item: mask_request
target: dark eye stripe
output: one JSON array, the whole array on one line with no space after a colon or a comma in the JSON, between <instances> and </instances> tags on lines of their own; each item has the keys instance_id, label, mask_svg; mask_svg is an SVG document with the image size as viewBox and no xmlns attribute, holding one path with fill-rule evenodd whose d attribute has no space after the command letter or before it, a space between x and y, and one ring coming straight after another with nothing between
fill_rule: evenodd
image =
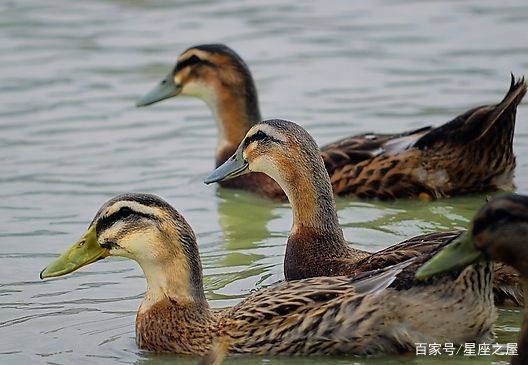
<instances>
[{"instance_id":1,"label":"dark eye stripe","mask_svg":"<svg viewBox=\"0 0 528 365\"><path fill-rule=\"evenodd\" d=\"M178 62L176 66L175 71L178 71L188 66L191 66L200 62L201 60L200 58L195 55L193 55L187 59L183 60L182 62Z\"/></svg>"},{"instance_id":2,"label":"dark eye stripe","mask_svg":"<svg viewBox=\"0 0 528 365\"><path fill-rule=\"evenodd\" d=\"M123 220L136 217L136 218L143 217L150 219L156 219L153 215L135 211L129 207L125 206L117 211L110 215L106 217L100 218L97 223L96 229L96 233L99 234L113 225L117 222Z\"/></svg>"},{"instance_id":3,"label":"dark eye stripe","mask_svg":"<svg viewBox=\"0 0 528 365\"><path fill-rule=\"evenodd\" d=\"M246 138L244 141L244 148L248 146L250 143L254 141L265 140L273 141L277 143L281 143L283 142L279 140L270 136L263 132L264 131L259 130L259 131L251 136Z\"/></svg>"},{"instance_id":4,"label":"dark eye stripe","mask_svg":"<svg viewBox=\"0 0 528 365\"><path fill-rule=\"evenodd\" d=\"M197 55L193 55L192 56L182 61L177 63L175 67L174 72L175 73L183 69L188 66L192 66L198 64L210 66L215 66L215 64L209 61L200 59Z\"/></svg>"}]
</instances>

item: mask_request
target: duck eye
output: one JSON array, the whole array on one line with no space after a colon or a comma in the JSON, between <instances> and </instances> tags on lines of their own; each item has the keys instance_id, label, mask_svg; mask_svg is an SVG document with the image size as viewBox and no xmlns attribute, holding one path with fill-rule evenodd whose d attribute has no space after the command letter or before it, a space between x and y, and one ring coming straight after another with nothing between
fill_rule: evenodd
<instances>
[{"instance_id":1,"label":"duck eye","mask_svg":"<svg viewBox=\"0 0 528 365\"><path fill-rule=\"evenodd\" d=\"M263 131L259 130L254 134L246 138L243 143L244 144L244 148L248 146L251 142L261 140L268 138L268 137Z\"/></svg>"},{"instance_id":2,"label":"duck eye","mask_svg":"<svg viewBox=\"0 0 528 365\"><path fill-rule=\"evenodd\" d=\"M194 55L192 55L188 60L189 65L192 65L200 62L201 60L198 56Z\"/></svg>"},{"instance_id":3,"label":"duck eye","mask_svg":"<svg viewBox=\"0 0 528 365\"><path fill-rule=\"evenodd\" d=\"M253 140L262 140L266 138L267 136L264 132L259 130L253 137Z\"/></svg>"},{"instance_id":4,"label":"duck eye","mask_svg":"<svg viewBox=\"0 0 528 365\"><path fill-rule=\"evenodd\" d=\"M131 209L128 207L122 207L119 211L119 216L123 218L125 218L129 216L134 213L133 212L132 209Z\"/></svg>"},{"instance_id":5,"label":"duck eye","mask_svg":"<svg viewBox=\"0 0 528 365\"><path fill-rule=\"evenodd\" d=\"M198 56L194 55L180 62L178 62L175 68L174 73L188 66L191 66L197 64L201 62L201 60Z\"/></svg>"}]
</instances>

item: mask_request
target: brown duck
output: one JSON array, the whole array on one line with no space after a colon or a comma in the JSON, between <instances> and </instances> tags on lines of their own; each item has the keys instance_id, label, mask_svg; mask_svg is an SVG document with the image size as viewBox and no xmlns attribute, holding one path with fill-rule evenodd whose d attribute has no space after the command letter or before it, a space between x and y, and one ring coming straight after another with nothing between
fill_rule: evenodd
<instances>
[{"instance_id":1,"label":"brown duck","mask_svg":"<svg viewBox=\"0 0 528 365\"><path fill-rule=\"evenodd\" d=\"M495 105L486 105L471 109L440 127L426 127L398 134L380 134L370 133L346 138L322 147L321 152L335 195L363 198L391 199L405 197L417 197L427 200L474 192L512 189L515 160L512 148L516 109L527 89L523 79L515 81L512 75L511 86L503 100ZM175 66L160 85L140 99L137 106L146 106L177 95L187 95L200 98L209 105L217 121L219 135L216 150L216 166L220 165L232 155L249 129L261 120L256 88L247 64L231 49L221 43L191 47L180 55ZM253 174L220 183L226 187L244 189L272 198L282 199L284 196L279 186L262 174Z\"/></svg>"},{"instance_id":2,"label":"brown duck","mask_svg":"<svg viewBox=\"0 0 528 365\"><path fill-rule=\"evenodd\" d=\"M400 263L413 257L423 257L460 235L462 231L435 233L418 236L373 254L350 247L345 240L339 224L329 178L315 141L303 128L292 122L281 120L266 120L251 128L233 156L211 174L206 183L230 179L251 172L265 173L276 181L284 191L292 207L293 223L286 247L284 269L286 280L292 280L320 276L354 275ZM522 301L522 292L519 286L517 272L504 265L498 264L494 266L495 275L494 290L497 303L501 303L507 300L517 304Z\"/></svg>"},{"instance_id":3,"label":"brown duck","mask_svg":"<svg viewBox=\"0 0 528 365\"><path fill-rule=\"evenodd\" d=\"M82 238L41 272L41 278L62 276L108 256L120 256L134 260L140 265L147 282L147 290L138 310L136 320L136 342L140 348L158 352L163 351L186 355L202 355L212 352L216 353L266 355L366 355L413 351L416 342L445 343L485 342L490 340L492 323L495 317L490 286L466 286L470 282L490 281L491 271L489 262L475 265L455 273L448 273L427 281L415 280L415 272L432 254L406 261L394 266L349 277L322 277L279 283L257 291L233 307L218 311L211 309L204 295L201 263L194 233L183 217L170 205L156 196L144 194L125 194L110 200L102 206Z\"/></svg>"},{"instance_id":4,"label":"brown duck","mask_svg":"<svg viewBox=\"0 0 528 365\"><path fill-rule=\"evenodd\" d=\"M475 217L471 228L468 232L446 247L418 271L417 277L423 279L427 278L453 270L457 272L467 266L484 259L494 261L514 268L520 273L523 289L528 292L528 197L511 194L496 198L484 206ZM525 302L524 316L518 343L518 354L512 358L511 365L528 365L528 302ZM487 281L483 285L490 285Z\"/></svg>"}]
</instances>

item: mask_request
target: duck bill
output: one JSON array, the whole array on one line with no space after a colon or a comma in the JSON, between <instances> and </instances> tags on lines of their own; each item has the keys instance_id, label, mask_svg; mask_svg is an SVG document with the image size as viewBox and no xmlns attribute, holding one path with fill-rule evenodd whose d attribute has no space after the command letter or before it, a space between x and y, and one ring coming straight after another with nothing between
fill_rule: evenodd
<instances>
[{"instance_id":1,"label":"duck bill","mask_svg":"<svg viewBox=\"0 0 528 365\"><path fill-rule=\"evenodd\" d=\"M427 262L417 271L416 276L419 279L425 279L435 275L463 268L480 260L483 256L481 252L475 248L470 233L466 231L454 241L443 249Z\"/></svg>"},{"instance_id":2,"label":"duck bill","mask_svg":"<svg viewBox=\"0 0 528 365\"><path fill-rule=\"evenodd\" d=\"M136 104L137 107L142 107L147 106L166 99L179 95L182 89L181 85L174 82L173 76L171 72L153 89L138 100Z\"/></svg>"},{"instance_id":3,"label":"duck bill","mask_svg":"<svg viewBox=\"0 0 528 365\"><path fill-rule=\"evenodd\" d=\"M250 172L249 168L249 164L245 160L243 156L243 148L242 143L236 151L228 160L218 167L204 180L205 184L209 184L213 183L232 179L238 176L243 175Z\"/></svg>"},{"instance_id":4,"label":"duck bill","mask_svg":"<svg viewBox=\"0 0 528 365\"><path fill-rule=\"evenodd\" d=\"M40 274L40 279L62 276L77 270L82 267L105 257L108 256L108 250L100 246L97 242L97 238L95 224L92 224L82 237L82 238L75 243L44 269Z\"/></svg>"}]
</instances>

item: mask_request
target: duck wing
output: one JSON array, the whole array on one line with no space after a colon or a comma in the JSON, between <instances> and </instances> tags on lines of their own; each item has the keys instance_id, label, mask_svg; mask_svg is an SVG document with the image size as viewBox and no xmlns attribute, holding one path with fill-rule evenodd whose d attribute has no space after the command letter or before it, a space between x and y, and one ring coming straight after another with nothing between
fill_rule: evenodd
<instances>
[{"instance_id":1,"label":"duck wing","mask_svg":"<svg viewBox=\"0 0 528 365\"><path fill-rule=\"evenodd\" d=\"M414 143L413 147L420 149L440 148L446 145L464 145L471 142L481 141L489 136L496 140L504 136L506 146L511 146L511 142L507 142L513 138L513 129L515 125L516 109L528 89L523 77L516 81L512 73L510 88L502 101L497 104L480 106L472 109L458 116L452 120L438 127L431 130Z\"/></svg>"},{"instance_id":2,"label":"duck wing","mask_svg":"<svg viewBox=\"0 0 528 365\"><path fill-rule=\"evenodd\" d=\"M409 288L416 283L414 276L416 270L440 250L462 234L464 231L458 230L456 231L444 232L427 234L414 237L375 253L357 263L355 267L356 272L369 272L378 268L396 265L407 262L415 257L417 259L411 265L406 265L404 269L392 286L400 289ZM523 305L523 293L519 273L514 269L507 265L499 263L494 263L493 268L494 274L493 287L496 304L519 306Z\"/></svg>"},{"instance_id":3,"label":"duck wing","mask_svg":"<svg viewBox=\"0 0 528 365\"><path fill-rule=\"evenodd\" d=\"M438 251L449 243L454 239L460 236L464 231L458 229L457 231L439 232L421 235L414 237L374 253L366 258L357 263L358 269L362 271L369 271L381 267L395 265L415 257L427 257Z\"/></svg>"},{"instance_id":4,"label":"duck wing","mask_svg":"<svg viewBox=\"0 0 528 365\"><path fill-rule=\"evenodd\" d=\"M330 175L344 166L361 162L383 154L393 155L411 148L425 149L430 148L437 148L446 144L462 144L481 139L499 129L505 129L510 130L515 123L516 109L527 91L527 85L522 77L517 81L512 74L510 88L502 101L497 104L479 106L463 113L447 123L435 128L429 126L397 134L383 134L367 133L360 135L347 137L321 147L321 153L326 167Z\"/></svg>"},{"instance_id":5,"label":"duck wing","mask_svg":"<svg viewBox=\"0 0 528 365\"><path fill-rule=\"evenodd\" d=\"M230 310L231 314L238 316L241 312L246 319L253 318L259 318L263 319L270 316L284 316L301 309L304 306L330 301L345 295L365 295L379 292L389 287L401 272L413 263L415 258L389 266L362 272L356 275L328 277L326 276L276 283L251 295L245 300Z\"/></svg>"},{"instance_id":6,"label":"duck wing","mask_svg":"<svg viewBox=\"0 0 528 365\"><path fill-rule=\"evenodd\" d=\"M367 133L360 135L347 137L327 145L321 147L321 154L327 170L330 176L347 165L355 164L370 159L379 155L389 153L393 154L404 150L410 147L418 140L434 128L428 126L419 129L397 134L383 134Z\"/></svg>"}]
</instances>

